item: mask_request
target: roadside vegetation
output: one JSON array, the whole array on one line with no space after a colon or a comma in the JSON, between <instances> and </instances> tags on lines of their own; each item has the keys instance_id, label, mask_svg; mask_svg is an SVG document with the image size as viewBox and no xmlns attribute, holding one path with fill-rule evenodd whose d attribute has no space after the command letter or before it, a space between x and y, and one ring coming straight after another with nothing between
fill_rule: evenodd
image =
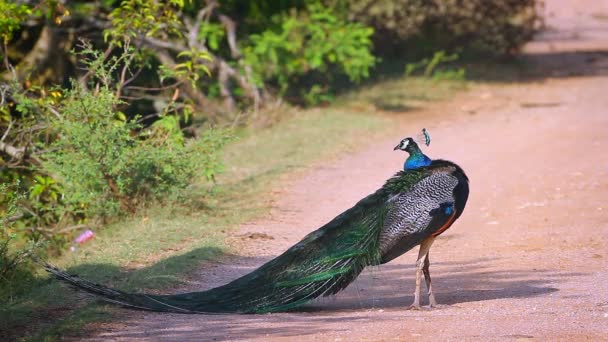
<instances>
[{"instance_id":1,"label":"roadside vegetation","mask_svg":"<svg viewBox=\"0 0 608 342\"><path fill-rule=\"evenodd\" d=\"M185 276L202 263L228 252L222 241L229 228L266 212L270 191L282 175L343 152L390 129L390 119L381 113L406 112L465 88L468 76L464 61L474 56L488 58L513 54L540 26L535 0L495 1L470 0L464 5L452 0L346 1L198 1L113 0L95 1L0 1L0 274L0 330L15 336L37 334L42 339L76 331L81 324L110 316L111 309L82 304L40 272L33 260L50 261L92 280L130 290L154 290L182 283Z\"/></svg>"}]
</instances>

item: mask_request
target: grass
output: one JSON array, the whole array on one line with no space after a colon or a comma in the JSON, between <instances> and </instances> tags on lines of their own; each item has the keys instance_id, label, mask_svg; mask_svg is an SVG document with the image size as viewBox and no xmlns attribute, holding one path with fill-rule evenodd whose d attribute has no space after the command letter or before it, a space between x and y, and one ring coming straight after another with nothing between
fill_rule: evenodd
<instances>
[{"instance_id":1,"label":"grass","mask_svg":"<svg viewBox=\"0 0 608 342\"><path fill-rule=\"evenodd\" d=\"M187 275L206 261L219 257L230 250L223 241L229 230L268 211L272 189L297 171L366 143L386 132L392 132L390 117L376 112L404 111L421 106L426 102L447 98L462 86L462 82L437 82L427 79L410 78L393 80L370 86L343 96L331 107L304 111L265 130L245 130L238 132L239 139L225 149L226 172L218 177L216 185L198 184L189 189L183 203L165 208L155 207L127 220L108 226L96 233L96 238L75 252L69 252L52 262L87 279L125 290L156 292L183 284ZM14 298L0 300L0 335L23 336L33 340L56 340L62 336L77 334L87 323L111 320L116 311L112 308L82 300L80 296L49 279L45 274L25 275Z\"/></svg>"}]
</instances>

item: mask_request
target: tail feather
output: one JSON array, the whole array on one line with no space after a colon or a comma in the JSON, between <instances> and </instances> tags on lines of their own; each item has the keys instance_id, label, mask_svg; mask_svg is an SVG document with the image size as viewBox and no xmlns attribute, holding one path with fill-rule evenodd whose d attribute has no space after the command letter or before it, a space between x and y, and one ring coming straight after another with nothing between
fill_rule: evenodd
<instances>
[{"instance_id":1,"label":"tail feather","mask_svg":"<svg viewBox=\"0 0 608 342\"><path fill-rule=\"evenodd\" d=\"M136 309L156 311L170 311L187 313L188 310L181 308L173 307L168 303L163 303L145 294L132 294L97 284L68 273L48 263L43 265L46 271L50 273L55 277L76 289L81 290L98 297L105 301L115 304Z\"/></svg>"},{"instance_id":2,"label":"tail feather","mask_svg":"<svg viewBox=\"0 0 608 342\"><path fill-rule=\"evenodd\" d=\"M334 294L347 287L362 271L366 266L379 264L381 260L379 244L382 227L394 192L403 190L402 186L397 187L395 179L406 176L411 178L411 174L400 173L383 187L334 219L316 231L309 234L301 241L276 258L268 262L256 270L225 285L205 291L170 295L133 294L108 288L79 278L50 265L45 266L46 270L61 280L77 288L102 298L107 301L129 307L147 310L186 313L265 313L289 310L309 302L318 297Z\"/></svg>"}]
</instances>

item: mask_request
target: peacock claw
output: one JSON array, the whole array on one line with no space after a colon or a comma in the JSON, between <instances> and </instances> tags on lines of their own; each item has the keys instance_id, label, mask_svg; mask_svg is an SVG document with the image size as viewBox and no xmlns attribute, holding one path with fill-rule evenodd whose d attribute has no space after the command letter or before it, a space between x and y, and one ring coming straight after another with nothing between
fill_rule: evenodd
<instances>
[{"instance_id":1,"label":"peacock claw","mask_svg":"<svg viewBox=\"0 0 608 342\"><path fill-rule=\"evenodd\" d=\"M407 306L407 310L413 310L418 311L422 310L422 307L418 304L413 304L408 307Z\"/></svg>"}]
</instances>

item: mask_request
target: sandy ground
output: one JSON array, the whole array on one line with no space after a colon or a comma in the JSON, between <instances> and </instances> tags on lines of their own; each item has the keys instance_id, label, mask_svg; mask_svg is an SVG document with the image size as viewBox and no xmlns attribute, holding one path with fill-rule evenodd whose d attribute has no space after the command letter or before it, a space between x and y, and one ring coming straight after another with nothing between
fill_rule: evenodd
<instances>
[{"instance_id":1,"label":"sandy ground","mask_svg":"<svg viewBox=\"0 0 608 342\"><path fill-rule=\"evenodd\" d=\"M405 137L426 126L434 137L428 153L431 157L450 159L460 164L472 179L470 200L460 220L437 240L431 250L431 269L437 301L449 306L437 310L405 311L413 299L416 249L386 265L369 270L344 292L293 313L248 316L230 315L211 316L144 313L125 310L124 322L91 327L89 340L320 340L324 341L383 340L608 340L608 1L557 1L547 2L549 29L526 48L526 58L537 67L538 76L525 83L478 86L451 102L437 104L422 112L404 113L399 123ZM268 218L242 226L231 240L241 255L207 266L193 277L192 290L218 286L261 265L381 185L402 165L405 154L391 151L402 135L390 137L306 172L283 188Z\"/></svg>"}]
</instances>

